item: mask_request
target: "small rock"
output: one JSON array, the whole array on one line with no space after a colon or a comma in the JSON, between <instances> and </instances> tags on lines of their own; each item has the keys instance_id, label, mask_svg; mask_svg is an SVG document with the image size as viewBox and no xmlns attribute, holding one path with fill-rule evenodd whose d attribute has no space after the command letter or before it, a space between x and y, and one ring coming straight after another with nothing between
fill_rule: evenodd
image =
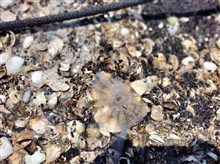
<instances>
[{"instance_id":1,"label":"small rock","mask_svg":"<svg viewBox=\"0 0 220 164\"><path fill-rule=\"evenodd\" d=\"M163 111L163 107L159 105L157 106L153 106L151 113L151 118L155 120L156 121L162 121L164 116Z\"/></svg>"},{"instance_id":2,"label":"small rock","mask_svg":"<svg viewBox=\"0 0 220 164\"><path fill-rule=\"evenodd\" d=\"M42 82L42 77L43 71L35 71L31 73L31 79L32 81L35 85L43 83Z\"/></svg>"},{"instance_id":3,"label":"small rock","mask_svg":"<svg viewBox=\"0 0 220 164\"><path fill-rule=\"evenodd\" d=\"M6 61L6 64L7 74L16 74L20 72L24 63L24 59L20 57L16 56L14 56L10 58Z\"/></svg>"}]
</instances>

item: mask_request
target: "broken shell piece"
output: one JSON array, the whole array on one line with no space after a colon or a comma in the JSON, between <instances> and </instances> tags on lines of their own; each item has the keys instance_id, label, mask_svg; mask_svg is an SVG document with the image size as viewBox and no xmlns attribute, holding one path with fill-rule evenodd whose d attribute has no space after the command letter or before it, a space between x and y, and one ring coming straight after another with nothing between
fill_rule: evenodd
<instances>
[{"instance_id":1,"label":"broken shell piece","mask_svg":"<svg viewBox=\"0 0 220 164\"><path fill-rule=\"evenodd\" d=\"M0 105L0 112L7 114L10 114L12 112L7 109L6 108L4 105Z\"/></svg>"},{"instance_id":2,"label":"broken shell piece","mask_svg":"<svg viewBox=\"0 0 220 164\"><path fill-rule=\"evenodd\" d=\"M181 61L182 64L187 65L192 62L195 62L195 59L193 57L189 56L185 58Z\"/></svg>"},{"instance_id":3,"label":"broken shell piece","mask_svg":"<svg viewBox=\"0 0 220 164\"><path fill-rule=\"evenodd\" d=\"M208 155L216 161L218 161L218 156L217 155L210 151L206 153Z\"/></svg>"},{"instance_id":4,"label":"broken shell piece","mask_svg":"<svg viewBox=\"0 0 220 164\"><path fill-rule=\"evenodd\" d=\"M6 61L6 64L7 74L16 74L20 72L24 63L24 59L20 57L16 56L14 56L10 58Z\"/></svg>"},{"instance_id":5,"label":"broken shell piece","mask_svg":"<svg viewBox=\"0 0 220 164\"><path fill-rule=\"evenodd\" d=\"M39 106L43 104L43 105L46 104L47 99L46 98L44 94L44 92L41 92L34 98L33 103L37 106Z\"/></svg>"},{"instance_id":6,"label":"broken shell piece","mask_svg":"<svg viewBox=\"0 0 220 164\"><path fill-rule=\"evenodd\" d=\"M164 116L163 111L163 107L160 105L156 105L158 106L153 106L151 113L151 118L155 120L156 121L162 121Z\"/></svg>"},{"instance_id":7,"label":"broken shell piece","mask_svg":"<svg viewBox=\"0 0 220 164\"><path fill-rule=\"evenodd\" d=\"M11 156L9 156L8 160L10 164L21 164L23 161L23 157L25 156L25 152L16 152L18 151L14 152Z\"/></svg>"},{"instance_id":8,"label":"broken shell piece","mask_svg":"<svg viewBox=\"0 0 220 164\"><path fill-rule=\"evenodd\" d=\"M108 73L102 72L98 72L100 73L96 73L95 78L93 82L92 94L94 101L94 117L97 123L99 124L100 130L103 129L109 132L115 133L120 132L125 132L132 126L140 122L147 114L150 111L147 105L143 102L141 97L133 90L128 82L123 83L121 79L115 77Z\"/></svg>"},{"instance_id":9,"label":"broken shell piece","mask_svg":"<svg viewBox=\"0 0 220 164\"><path fill-rule=\"evenodd\" d=\"M0 54L0 65L5 63L11 56L11 54L5 52L5 53Z\"/></svg>"},{"instance_id":10,"label":"broken shell piece","mask_svg":"<svg viewBox=\"0 0 220 164\"><path fill-rule=\"evenodd\" d=\"M49 125L48 121L46 121L48 120L40 116L35 117L37 118L31 119L29 121L29 125L30 129L31 129L38 134L44 134L46 131L45 127Z\"/></svg>"},{"instance_id":11,"label":"broken shell piece","mask_svg":"<svg viewBox=\"0 0 220 164\"><path fill-rule=\"evenodd\" d=\"M197 46L196 45L193 41L186 39L187 40L183 40L181 44L184 50L187 51L193 51L193 52L198 50Z\"/></svg>"},{"instance_id":12,"label":"broken shell piece","mask_svg":"<svg viewBox=\"0 0 220 164\"><path fill-rule=\"evenodd\" d=\"M49 55L53 58L62 50L63 46L64 45L63 40L58 37L54 37L56 38L52 41L50 43L48 46L48 51Z\"/></svg>"},{"instance_id":13,"label":"broken shell piece","mask_svg":"<svg viewBox=\"0 0 220 164\"><path fill-rule=\"evenodd\" d=\"M46 155L43 153L41 153L41 149L38 145L37 148L38 150L32 155L25 155L24 160L25 158L25 163L28 164L40 164L44 161L46 160Z\"/></svg>"},{"instance_id":14,"label":"broken shell piece","mask_svg":"<svg viewBox=\"0 0 220 164\"><path fill-rule=\"evenodd\" d=\"M32 36L28 36L24 39L23 43L23 47L24 49L29 48L32 43L33 43L34 37Z\"/></svg>"},{"instance_id":15,"label":"broken shell piece","mask_svg":"<svg viewBox=\"0 0 220 164\"><path fill-rule=\"evenodd\" d=\"M148 76L147 78L147 82L152 85L155 86L157 86L159 82L159 80L157 76Z\"/></svg>"},{"instance_id":16,"label":"broken shell piece","mask_svg":"<svg viewBox=\"0 0 220 164\"><path fill-rule=\"evenodd\" d=\"M68 63L61 63L59 67L60 70L63 71L68 71L70 68L70 64Z\"/></svg>"},{"instance_id":17,"label":"broken shell piece","mask_svg":"<svg viewBox=\"0 0 220 164\"><path fill-rule=\"evenodd\" d=\"M46 148L46 163L50 163L55 161L61 154L63 151L63 149L61 145L55 144L51 144L53 145L47 145Z\"/></svg>"},{"instance_id":18,"label":"broken shell piece","mask_svg":"<svg viewBox=\"0 0 220 164\"><path fill-rule=\"evenodd\" d=\"M220 50L220 37L216 40L216 44L217 48L219 48Z\"/></svg>"},{"instance_id":19,"label":"broken shell piece","mask_svg":"<svg viewBox=\"0 0 220 164\"><path fill-rule=\"evenodd\" d=\"M176 71L178 69L179 65L179 60L176 55L170 55L169 58L169 62L171 63L173 71Z\"/></svg>"},{"instance_id":20,"label":"broken shell piece","mask_svg":"<svg viewBox=\"0 0 220 164\"><path fill-rule=\"evenodd\" d=\"M164 55L165 54L159 53L158 54L156 57L155 55L152 62L154 67L160 70L165 69L166 63L166 59Z\"/></svg>"},{"instance_id":21,"label":"broken shell piece","mask_svg":"<svg viewBox=\"0 0 220 164\"><path fill-rule=\"evenodd\" d=\"M17 90L13 90L9 95L10 100L15 104L19 103L21 99L21 95Z\"/></svg>"},{"instance_id":22,"label":"broken shell piece","mask_svg":"<svg viewBox=\"0 0 220 164\"><path fill-rule=\"evenodd\" d=\"M131 83L131 87L141 96L142 95L148 90L150 89L151 90L149 87L144 81L140 80L137 80Z\"/></svg>"},{"instance_id":23,"label":"broken shell piece","mask_svg":"<svg viewBox=\"0 0 220 164\"><path fill-rule=\"evenodd\" d=\"M94 124L89 124L86 129L87 134L91 137L98 138L100 136L100 132L98 127Z\"/></svg>"},{"instance_id":24,"label":"broken shell piece","mask_svg":"<svg viewBox=\"0 0 220 164\"><path fill-rule=\"evenodd\" d=\"M16 1L14 0L4 0L0 1L0 6L5 9L6 9L13 5Z\"/></svg>"},{"instance_id":25,"label":"broken shell piece","mask_svg":"<svg viewBox=\"0 0 220 164\"><path fill-rule=\"evenodd\" d=\"M170 79L166 77L167 78L163 78L162 82L162 86L165 87L169 86L171 84Z\"/></svg>"},{"instance_id":26,"label":"broken shell piece","mask_svg":"<svg viewBox=\"0 0 220 164\"><path fill-rule=\"evenodd\" d=\"M181 140L181 138L180 137L173 133L169 134L169 137L167 138L177 140Z\"/></svg>"},{"instance_id":27,"label":"broken shell piece","mask_svg":"<svg viewBox=\"0 0 220 164\"><path fill-rule=\"evenodd\" d=\"M78 121L76 121L76 132L79 134L83 133L85 130L85 125L82 123Z\"/></svg>"},{"instance_id":28,"label":"broken shell piece","mask_svg":"<svg viewBox=\"0 0 220 164\"><path fill-rule=\"evenodd\" d=\"M57 95L56 93L52 93L49 97L48 104L50 108L54 108L57 104L58 100Z\"/></svg>"},{"instance_id":29,"label":"broken shell piece","mask_svg":"<svg viewBox=\"0 0 220 164\"><path fill-rule=\"evenodd\" d=\"M136 50L136 47L131 46L128 46L127 50L128 48L128 52L132 57L136 57L139 58L141 56L141 52Z\"/></svg>"},{"instance_id":30,"label":"broken shell piece","mask_svg":"<svg viewBox=\"0 0 220 164\"><path fill-rule=\"evenodd\" d=\"M9 157L13 152L13 148L9 140L7 139L9 138L3 137L1 138L0 139L0 161L5 159Z\"/></svg>"},{"instance_id":31,"label":"broken shell piece","mask_svg":"<svg viewBox=\"0 0 220 164\"><path fill-rule=\"evenodd\" d=\"M1 16L0 14L1 20L2 21L14 21L16 19L16 15L12 12L9 10L5 10L7 11L2 12L4 11L1 11Z\"/></svg>"},{"instance_id":32,"label":"broken shell piece","mask_svg":"<svg viewBox=\"0 0 220 164\"><path fill-rule=\"evenodd\" d=\"M29 131L24 131L20 133L19 133L13 141L14 149L16 151L24 148L31 144L34 140L35 143L33 133Z\"/></svg>"},{"instance_id":33,"label":"broken shell piece","mask_svg":"<svg viewBox=\"0 0 220 164\"><path fill-rule=\"evenodd\" d=\"M149 139L158 141L162 143L164 143L164 140L157 134L158 133L154 131L149 133L150 135Z\"/></svg>"},{"instance_id":34,"label":"broken shell piece","mask_svg":"<svg viewBox=\"0 0 220 164\"><path fill-rule=\"evenodd\" d=\"M67 84L66 84L63 78L64 77L59 76L56 72L53 71L55 70L48 70L44 72L42 76L42 78L43 82L47 85L54 91L66 91L71 87Z\"/></svg>"},{"instance_id":35,"label":"broken shell piece","mask_svg":"<svg viewBox=\"0 0 220 164\"><path fill-rule=\"evenodd\" d=\"M212 62L207 62L207 61L203 63L203 65L204 69L205 69L211 72L215 72L217 69L217 65Z\"/></svg>"},{"instance_id":36,"label":"broken shell piece","mask_svg":"<svg viewBox=\"0 0 220 164\"><path fill-rule=\"evenodd\" d=\"M151 54L152 51L155 44L154 41L148 38L141 40L143 41L143 45L144 51L146 56L150 54Z\"/></svg>"},{"instance_id":37,"label":"broken shell piece","mask_svg":"<svg viewBox=\"0 0 220 164\"><path fill-rule=\"evenodd\" d=\"M191 114L192 114L193 117L197 116L196 115L195 111L192 106L188 105L186 108L187 111Z\"/></svg>"},{"instance_id":38,"label":"broken shell piece","mask_svg":"<svg viewBox=\"0 0 220 164\"><path fill-rule=\"evenodd\" d=\"M212 48L214 49L211 49L210 54L210 56L213 62L214 62L220 66L220 49L216 48Z\"/></svg>"},{"instance_id":39,"label":"broken shell piece","mask_svg":"<svg viewBox=\"0 0 220 164\"><path fill-rule=\"evenodd\" d=\"M96 157L95 152L93 151L89 152L85 151L83 151L80 153L80 157L87 163L93 163Z\"/></svg>"}]
</instances>

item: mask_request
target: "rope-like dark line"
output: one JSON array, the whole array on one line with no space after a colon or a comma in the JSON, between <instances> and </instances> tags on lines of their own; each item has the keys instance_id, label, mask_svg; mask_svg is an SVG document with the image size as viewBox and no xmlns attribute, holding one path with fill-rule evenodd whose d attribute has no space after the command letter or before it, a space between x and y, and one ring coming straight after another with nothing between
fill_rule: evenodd
<instances>
[{"instance_id":1,"label":"rope-like dark line","mask_svg":"<svg viewBox=\"0 0 220 164\"><path fill-rule=\"evenodd\" d=\"M86 9L74 11L72 12L66 12L54 15L52 15L41 17L31 19L23 20L19 20L4 22L0 23L0 31L12 30L15 29L19 28L28 27L38 26L51 23L60 22L67 20L85 17L107 12L116 10L120 9L137 5L145 3L150 0L127 0L123 1L115 3L106 4L99 6L93 6Z\"/></svg>"}]
</instances>

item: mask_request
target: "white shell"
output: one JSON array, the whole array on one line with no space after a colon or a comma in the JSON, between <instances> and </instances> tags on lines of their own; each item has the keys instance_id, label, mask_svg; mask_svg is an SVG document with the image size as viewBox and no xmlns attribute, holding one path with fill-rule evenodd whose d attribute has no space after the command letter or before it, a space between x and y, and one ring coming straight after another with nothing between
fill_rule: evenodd
<instances>
[{"instance_id":1,"label":"white shell","mask_svg":"<svg viewBox=\"0 0 220 164\"><path fill-rule=\"evenodd\" d=\"M24 63L24 59L20 57L16 56L14 56L10 58L6 61L6 64L7 74L16 74L20 72Z\"/></svg>"},{"instance_id":2,"label":"white shell","mask_svg":"<svg viewBox=\"0 0 220 164\"><path fill-rule=\"evenodd\" d=\"M217 65L212 62L209 62L207 61L203 63L203 67L207 70L213 72L217 70Z\"/></svg>"},{"instance_id":3,"label":"white shell","mask_svg":"<svg viewBox=\"0 0 220 164\"><path fill-rule=\"evenodd\" d=\"M0 139L0 161L7 158L13 153L13 149L12 145L8 139L9 138L3 137L1 138Z\"/></svg>"}]
</instances>

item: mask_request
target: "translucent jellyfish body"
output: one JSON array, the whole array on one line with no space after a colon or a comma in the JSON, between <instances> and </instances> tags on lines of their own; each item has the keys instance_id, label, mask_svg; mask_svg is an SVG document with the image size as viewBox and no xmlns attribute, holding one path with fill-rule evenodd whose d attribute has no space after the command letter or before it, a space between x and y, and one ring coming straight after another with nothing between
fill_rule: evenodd
<instances>
[{"instance_id":1,"label":"translucent jellyfish body","mask_svg":"<svg viewBox=\"0 0 220 164\"><path fill-rule=\"evenodd\" d=\"M143 102L141 97L133 90L128 82L124 82L120 79L108 73L102 72L98 72L95 76L93 83L92 94L94 101L94 117L100 128L100 131L113 132L111 133L125 132L131 127L140 122L147 114L150 111L147 105Z\"/></svg>"}]
</instances>

